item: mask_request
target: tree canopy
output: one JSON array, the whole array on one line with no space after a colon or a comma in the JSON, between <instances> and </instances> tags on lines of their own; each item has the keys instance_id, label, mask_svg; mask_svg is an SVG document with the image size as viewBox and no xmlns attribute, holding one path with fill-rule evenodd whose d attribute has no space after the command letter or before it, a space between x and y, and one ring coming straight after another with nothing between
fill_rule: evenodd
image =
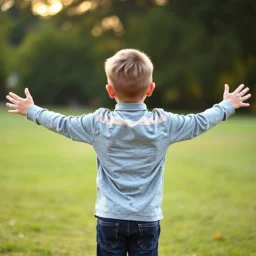
<instances>
[{"instance_id":1,"label":"tree canopy","mask_svg":"<svg viewBox=\"0 0 256 256\"><path fill-rule=\"evenodd\" d=\"M84 1L62 0L40 0L36 1L22 0L17 1L5 0L1 3L0 48L0 96L4 90L8 90L10 74L16 74L18 79L15 90L19 92L28 86L36 101L41 104L80 104L92 106L111 105L105 90L106 80L103 63L109 57L117 51L123 48L137 48L147 53L152 59L154 66L154 80L157 84L157 88L153 96L147 101L150 107L158 107L194 109L201 109L221 100L224 84L228 83L233 88L242 82L250 87L253 95L250 110L256 112L256 36L254 32L254 26L256 22L256 2L251 0L246 1L230 0L223 2L208 0L204 1L146 0L119 0L115 1L107 0Z\"/></svg>"}]
</instances>

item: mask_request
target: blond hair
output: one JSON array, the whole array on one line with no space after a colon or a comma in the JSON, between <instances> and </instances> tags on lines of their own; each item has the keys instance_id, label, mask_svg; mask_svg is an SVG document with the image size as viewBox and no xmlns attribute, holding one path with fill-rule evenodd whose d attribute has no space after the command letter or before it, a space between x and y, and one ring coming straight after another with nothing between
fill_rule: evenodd
<instances>
[{"instance_id":1,"label":"blond hair","mask_svg":"<svg viewBox=\"0 0 256 256\"><path fill-rule=\"evenodd\" d=\"M130 49L125 49L119 51L112 57L106 60L105 65L105 71L108 79L108 83L114 87L115 92L118 96L126 99L130 99L144 96L146 91L148 87L152 81L153 69L153 65L151 61L147 55L142 52L138 50Z\"/></svg>"}]
</instances>

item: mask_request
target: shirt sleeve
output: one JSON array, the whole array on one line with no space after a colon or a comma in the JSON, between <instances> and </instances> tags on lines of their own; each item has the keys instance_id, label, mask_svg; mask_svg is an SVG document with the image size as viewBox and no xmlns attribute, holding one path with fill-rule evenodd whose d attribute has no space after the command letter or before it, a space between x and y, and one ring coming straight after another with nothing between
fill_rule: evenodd
<instances>
[{"instance_id":1,"label":"shirt sleeve","mask_svg":"<svg viewBox=\"0 0 256 256\"><path fill-rule=\"evenodd\" d=\"M177 142L191 139L205 132L220 122L225 120L231 115L235 113L235 109L229 101L225 100L218 104L216 104L211 108L201 113L197 114L182 115L167 113L167 117L169 121L169 125L170 141L171 144Z\"/></svg>"},{"instance_id":2,"label":"shirt sleeve","mask_svg":"<svg viewBox=\"0 0 256 256\"><path fill-rule=\"evenodd\" d=\"M39 125L41 125L49 129L73 140L76 141L84 142L89 144L93 144L94 134L94 126L95 122L94 113L86 115L76 116L67 116L44 109L35 105L33 105L28 111L27 115L27 119L33 121Z\"/></svg>"}]
</instances>

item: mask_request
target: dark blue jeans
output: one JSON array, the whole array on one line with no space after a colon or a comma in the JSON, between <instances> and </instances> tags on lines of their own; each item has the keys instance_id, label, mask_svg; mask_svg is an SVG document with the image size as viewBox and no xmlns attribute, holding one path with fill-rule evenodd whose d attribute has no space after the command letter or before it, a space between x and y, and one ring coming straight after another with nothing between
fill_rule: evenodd
<instances>
[{"instance_id":1,"label":"dark blue jeans","mask_svg":"<svg viewBox=\"0 0 256 256\"><path fill-rule=\"evenodd\" d=\"M109 219L98 217L97 226L97 256L127 256L127 252L129 256L158 256L158 241L160 234L160 225L159 221L152 222L132 221L112 219Z\"/></svg>"}]
</instances>

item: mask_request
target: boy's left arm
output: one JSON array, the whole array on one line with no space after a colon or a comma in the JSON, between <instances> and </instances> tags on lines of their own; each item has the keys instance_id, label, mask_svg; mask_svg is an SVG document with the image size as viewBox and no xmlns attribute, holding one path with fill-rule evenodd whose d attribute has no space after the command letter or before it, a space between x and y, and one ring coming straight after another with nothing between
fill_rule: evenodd
<instances>
[{"instance_id":1,"label":"boy's left arm","mask_svg":"<svg viewBox=\"0 0 256 256\"><path fill-rule=\"evenodd\" d=\"M220 122L227 119L230 115L234 113L236 109L243 107L249 107L249 103L243 102L251 97L251 94L247 94L249 88L243 89L245 85L241 85L233 92L229 94L229 89L228 85L225 85L225 90L223 96L223 101L220 103L215 105L211 108L199 114L181 115L167 113L167 117L169 121L170 144L177 142L191 139L203 133Z\"/></svg>"},{"instance_id":2,"label":"boy's left arm","mask_svg":"<svg viewBox=\"0 0 256 256\"><path fill-rule=\"evenodd\" d=\"M7 103L6 105L15 110L10 110L7 112L14 114L18 114L22 115L27 116L28 119L53 131L61 134L76 141L80 141L85 142L91 144L93 143L94 129L94 115L92 114L77 116L65 116L58 113L52 112L34 105L33 100L27 88L25 90L26 98L24 99L13 93L10 93L6 98L12 103Z\"/></svg>"}]
</instances>

